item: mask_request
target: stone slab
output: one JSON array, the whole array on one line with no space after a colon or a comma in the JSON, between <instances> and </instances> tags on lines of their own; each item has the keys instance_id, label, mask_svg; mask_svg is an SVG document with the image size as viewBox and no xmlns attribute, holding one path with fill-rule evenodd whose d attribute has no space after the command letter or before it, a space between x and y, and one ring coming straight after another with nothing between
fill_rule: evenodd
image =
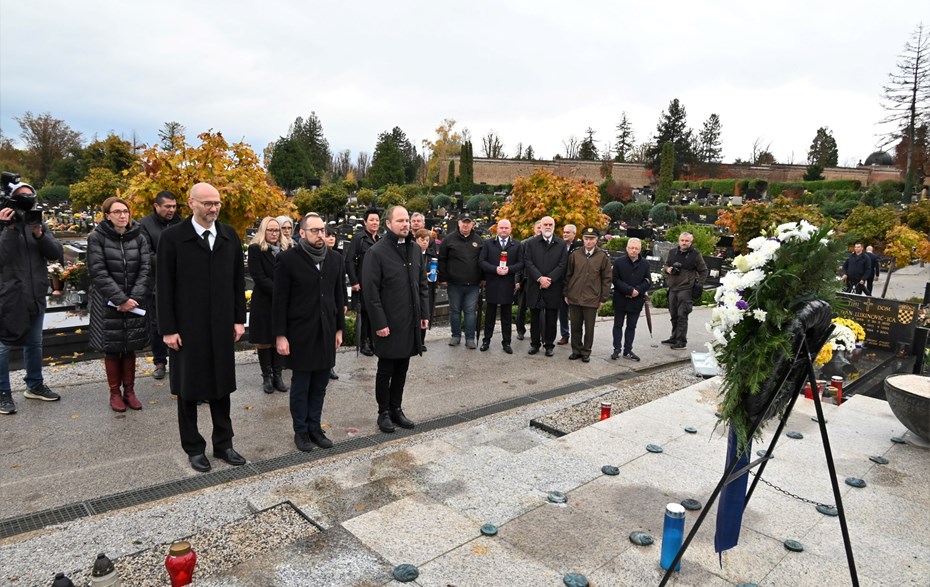
<instances>
[{"instance_id":1,"label":"stone slab","mask_svg":"<svg viewBox=\"0 0 930 587\"><path fill-rule=\"evenodd\" d=\"M420 568L420 574L416 583L424 587L473 586L481 585L522 586L562 585L562 575L508 545L504 542L495 538L479 537L431 561Z\"/></svg>"}]
</instances>

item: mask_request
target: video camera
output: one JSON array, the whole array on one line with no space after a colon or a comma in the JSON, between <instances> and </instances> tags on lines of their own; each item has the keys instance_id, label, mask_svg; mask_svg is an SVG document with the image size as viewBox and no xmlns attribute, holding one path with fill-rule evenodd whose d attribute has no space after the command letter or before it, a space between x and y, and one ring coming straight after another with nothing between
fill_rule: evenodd
<instances>
[{"instance_id":1,"label":"video camera","mask_svg":"<svg viewBox=\"0 0 930 587\"><path fill-rule=\"evenodd\" d=\"M674 275L679 275L681 272L682 268L682 264L680 262L676 262L672 264L671 269L671 274Z\"/></svg>"},{"instance_id":2,"label":"video camera","mask_svg":"<svg viewBox=\"0 0 930 587\"><path fill-rule=\"evenodd\" d=\"M13 209L17 219L28 225L40 224L42 220L42 210L38 207L35 191L30 185L20 182L20 175L5 171L0 174L0 209L9 208ZM21 187L29 187L31 192L14 194Z\"/></svg>"}]
</instances>

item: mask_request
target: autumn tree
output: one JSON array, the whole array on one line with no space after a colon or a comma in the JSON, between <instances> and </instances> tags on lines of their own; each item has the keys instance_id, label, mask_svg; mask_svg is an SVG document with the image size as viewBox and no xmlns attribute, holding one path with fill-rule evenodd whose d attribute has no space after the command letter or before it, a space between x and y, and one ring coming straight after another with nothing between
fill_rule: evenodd
<instances>
[{"instance_id":1,"label":"autumn tree","mask_svg":"<svg viewBox=\"0 0 930 587\"><path fill-rule=\"evenodd\" d=\"M372 160L371 168L368 173L368 184L375 189L393 183L402 185L405 181L404 156L392 132L385 131L379 135Z\"/></svg>"},{"instance_id":2,"label":"autumn tree","mask_svg":"<svg viewBox=\"0 0 930 587\"><path fill-rule=\"evenodd\" d=\"M129 182L124 174L115 172L105 167L98 167L90 170L84 179L70 186L70 199L71 207L76 210L87 209L96 212L104 201L110 196L121 196L128 186ZM142 216L133 216L137 218Z\"/></svg>"},{"instance_id":3,"label":"autumn tree","mask_svg":"<svg viewBox=\"0 0 930 587\"><path fill-rule=\"evenodd\" d=\"M614 149L616 153L615 161L620 162L629 162L635 147L635 137L631 123L626 112L624 111L619 122L616 127L617 135Z\"/></svg>"},{"instance_id":4,"label":"autumn tree","mask_svg":"<svg viewBox=\"0 0 930 587\"><path fill-rule=\"evenodd\" d=\"M600 196L597 186L590 182L557 176L548 170L539 169L530 176L522 176L515 179L511 200L501 206L496 215L497 219L505 218L511 221L516 238L526 238L532 235L535 222L546 215L552 216L559 227L571 223L579 227L594 226L602 229L606 228L609 218L600 211Z\"/></svg>"},{"instance_id":5,"label":"autumn tree","mask_svg":"<svg viewBox=\"0 0 930 587\"><path fill-rule=\"evenodd\" d=\"M0 169L21 175L26 180L32 179L26 165L27 155L25 151L16 148L11 139L3 134L2 130L0 130Z\"/></svg>"},{"instance_id":6,"label":"autumn tree","mask_svg":"<svg viewBox=\"0 0 930 587\"><path fill-rule=\"evenodd\" d=\"M886 244L883 253L894 258L897 267L905 267L909 265L912 259L918 259L924 262L930 261L930 241L927 234L913 229L905 225L898 225L889 230L885 236Z\"/></svg>"},{"instance_id":7,"label":"autumn tree","mask_svg":"<svg viewBox=\"0 0 930 587\"><path fill-rule=\"evenodd\" d=\"M73 129L62 120L54 118L51 114L47 112L37 116L28 111L21 117L15 118L21 129L20 135L26 145L27 159L27 164L34 172L33 183L40 188L45 182L55 162L63 158L70 148L81 148L81 134Z\"/></svg>"},{"instance_id":8,"label":"autumn tree","mask_svg":"<svg viewBox=\"0 0 930 587\"><path fill-rule=\"evenodd\" d=\"M896 226L900 224L899 215L893 206L888 205L876 207L861 205L853 209L839 227L839 232L854 240L860 240L868 244L873 244L884 240L886 233Z\"/></svg>"},{"instance_id":9,"label":"autumn tree","mask_svg":"<svg viewBox=\"0 0 930 587\"><path fill-rule=\"evenodd\" d=\"M427 166L427 182L431 184L439 182L439 166L441 161L450 159L459 154L463 139L462 133L455 130L456 121L452 119L444 119L440 125L435 129L436 137L433 141L423 140L422 144L424 152L429 150L430 154Z\"/></svg>"},{"instance_id":10,"label":"autumn tree","mask_svg":"<svg viewBox=\"0 0 930 587\"><path fill-rule=\"evenodd\" d=\"M141 154L141 171L124 173L130 182L123 195L129 202L135 218L149 213L153 197L163 189L178 195L179 205L186 205L190 188L199 181L212 184L222 195L220 220L233 226L241 236L262 217L293 213L294 209L280 189L269 184L267 176L254 151L246 144L241 142L230 145L221 134L208 131L199 135L200 144L195 147L184 141L176 141L173 149L163 150L157 144Z\"/></svg>"},{"instance_id":11,"label":"autumn tree","mask_svg":"<svg viewBox=\"0 0 930 587\"><path fill-rule=\"evenodd\" d=\"M590 127L588 127L585 132L585 137L578 146L578 159L589 161L596 161L599 157L599 152L594 139L595 131Z\"/></svg>"},{"instance_id":12,"label":"autumn tree","mask_svg":"<svg viewBox=\"0 0 930 587\"><path fill-rule=\"evenodd\" d=\"M889 129L884 136L885 144L900 140L907 140L907 148L904 159L905 181L904 199L909 199L918 172L914 164L915 147L917 143L917 129L923 124L930 123L930 32L920 23L908 41L896 64L896 71L890 73L887 83L883 86L882 105L887 115L879 122Z\"/></svg>"},{"instance_id":13,"label":"autumn tree","mask_svg":"<svg viewBox=\"0 0 930 587\"><path fill-rule=\"evenodd\" d=\"M330 183L316 189L301 188L294 196L293 203L297 208L298 213L302 216L309 212L315 212L325 218L336 215L345 208L348 201L348 195L342 184Z\"/></svg>"},{"instance_id":14,"label":"autumn tree","mask_svg":"<svg viewBox=\"0 0 930 587\"><path fill-rule=\"evenodd\" d=\"M748 242L754 238L771 232L776 226L788 222L797 222L803 219L816 226L823 226L825 219L817 207L812 205L799 207L786 198L778 197L771 204L760 201L750 201L738 208L728 209L720 213L716 225L727 229L734 238L734 249L741 252L745 251Z\"/></svg>"},{"instance_id":15,"label":"autumn tree","mask_svg":"<svg viewBox=\"0 0 930 587\"><path fill-rule=\"evenodd\" d=\"M667 143L673 143L675 152L674 178L677 179L680 175L683 167L694 162L693 143L693 132L687 125L687 115L685 107L676 98L671 101L666 112L662 113L653 138L654 143L646 153L647 163L654 173L660 172L662 148Z\"/></svg>"},{"instance_id":16,"label":"autumn tree","mask_svg":"<svg viewBox=\"0 0 930 587\"><path fill-rule=\"evenodd\" d=\"M353 171L353 167L351 159L351 151L347 149L338 152L334 155L331 164L332 173L334 181L338 179L344 178Z\"/></svg>"},{"instance_id":17,"label":"autumn tree","mask_svg":"<svg viewBox=\"0 0 930 587\"><path fill-rule=\"evenodd\" d=\"M504 157L503 148L500 138L494 130L490 130L482 139L483 156L486 158L495 159L499 159Z\"/></svg>"},{"instance_id":18,"label":"autumn tree","mask_svg":"<svg viewBox=\"0 0 930 587\"><path fill-rule=\"evenodd\" d=\"M698 142L698 150L697 157L700 162L707 163L716 163L721 161L722 152L721 141L722 124L718 115L713 112L704 123L699 135Z\"/></svg>"},{"instance_id":19,"label":"autumn tree","mask_svg":"<svg viewBox=\"0 0 930 587\"><path fill-rule=\"evenodd\" d=\"M173 148L175 141L179 140L183 141L185 137L186 128L178 122L174 121L164 122L163 127L157 132L163 150L169 150Z\"/></svg>"}]
</instances>

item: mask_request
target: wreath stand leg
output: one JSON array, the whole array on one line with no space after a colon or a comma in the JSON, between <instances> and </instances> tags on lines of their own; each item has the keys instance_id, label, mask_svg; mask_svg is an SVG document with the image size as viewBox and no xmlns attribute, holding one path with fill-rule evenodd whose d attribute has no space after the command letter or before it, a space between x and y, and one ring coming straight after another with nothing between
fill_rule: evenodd
<instances>
[{"instance_id":1,"label":"wreath stand leg","mask_svg":"<svg viewBox=\"0 0 930 587\"><path fill-rule=\"evenodd\" d=\"M724 487L758 466L759 469L747 493L744 505L744 509L748 504L754 490L763 473L766 463L771 459L774 448L786 425L805 380L801 378L797 384L765 454L737 471L739 458L734 459L724 473L674 559L665 573L658 587L664 587L667 583L702 524L705 518ZM852 587L858 587L859 583L839 485L828 437L825 420L819 394L815 393L813 398L838 515L843 539ZM812 358L806 344L802 341L795 355L795 361L799 360L806 369L806 376L813 389L817 388L817 381ZM752 424L747 438L753 438L762 422L761 417ZM765 413L779 395L774 392L766 407ZM790 374L790 370L782 379L778 389L785 385Z\"/></svg>"}]
</instances>

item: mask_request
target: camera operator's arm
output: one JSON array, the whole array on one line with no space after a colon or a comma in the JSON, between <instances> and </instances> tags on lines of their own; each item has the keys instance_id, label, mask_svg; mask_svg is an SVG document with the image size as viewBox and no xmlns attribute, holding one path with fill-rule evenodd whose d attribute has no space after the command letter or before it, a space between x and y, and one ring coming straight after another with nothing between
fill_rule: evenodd
<instances>
[{"instance_id":1,"label":"camera operator's arm","mask_svg":"<svg viewBox=\"0 0 930 587\"><path fill-rule=\"evenodd\" d=\"M12 222L14 215L14 211L10 208L4 208L0 210L0 266L15 262L21 258L22 235L13 224L7 224Z\"/></svg>"},{"instance_id":2,"label":"camera operator's arm","mask_svg":"<svg viewBox=\"0 0 930 587\"><path fill-rule=\"evenodd\" d=\"M31 228L33 237L36 239L36 244L40 252L46 260L53 261L60 261L63 257L63 248L60 242L54 237L52 233L44 223L26 227Z\"/></svg>"}]
</instances>

